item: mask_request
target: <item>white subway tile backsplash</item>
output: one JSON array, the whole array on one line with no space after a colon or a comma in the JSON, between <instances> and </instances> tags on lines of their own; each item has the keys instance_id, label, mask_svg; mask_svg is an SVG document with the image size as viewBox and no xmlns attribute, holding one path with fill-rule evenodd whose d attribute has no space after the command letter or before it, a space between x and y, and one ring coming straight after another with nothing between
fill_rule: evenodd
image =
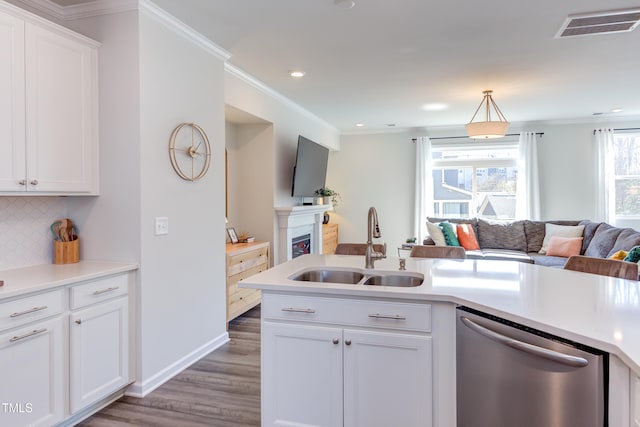
<instances>
[{"instance_id":1,"label":"white subway tile backsplash","mask_svg":"<svg viewBox=\"0 0 640 427\"><path fill-rule=\"evenodd\" d=\"M0 270L5 269L52 262L53 246L53 238L49 227L54 220L67 217L67 209L65 199L61 197L12 197L0 196Z\"/></svg>"}]
</instances>

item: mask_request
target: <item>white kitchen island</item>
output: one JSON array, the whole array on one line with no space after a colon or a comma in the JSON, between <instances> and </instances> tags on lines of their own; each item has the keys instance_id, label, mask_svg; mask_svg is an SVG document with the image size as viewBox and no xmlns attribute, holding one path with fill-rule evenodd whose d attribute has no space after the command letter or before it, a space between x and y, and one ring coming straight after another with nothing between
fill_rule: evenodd
<instances>
[{"instance_id":1,"label":"white kitchen island","mask_svg":"<svg viewBox=\"0 0 640 427\"><path fill-rule=\"evenodd\" d=\"M398 273L399 259L391 258L377 261L373 270L364 270L364 256L305 255L244 280L239 285L263 290L262 412L264 425L385 425L385 410L400 404L407 414L405 425L455 426L455 306L462 305L605 351L610 353L609 426L638 426L640 408L635 395L640 395L640 286L638 282L507 261L407 259L407 273L424 274L424 283L417 287L370 286L290 280L297 273L311 269L358 270L365 274Z\"/></svg>"}]
</instances>

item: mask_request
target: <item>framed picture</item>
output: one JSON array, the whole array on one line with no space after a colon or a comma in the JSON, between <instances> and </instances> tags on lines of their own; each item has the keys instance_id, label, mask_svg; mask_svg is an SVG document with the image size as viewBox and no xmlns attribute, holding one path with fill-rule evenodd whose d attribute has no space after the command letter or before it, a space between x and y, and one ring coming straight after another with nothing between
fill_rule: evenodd
<instances>
[{"instance_id":1,"label":"framed picture","mask_svg":"<svg viewBox=\"0 0 640 427\"><path fill-rule=\"evenodd\" d=\"M227 228L227 232L230 240L232 244L238 243L239 240L235 230L233 227L229 227L231 228Z\"/></svg>"}]
</instances>

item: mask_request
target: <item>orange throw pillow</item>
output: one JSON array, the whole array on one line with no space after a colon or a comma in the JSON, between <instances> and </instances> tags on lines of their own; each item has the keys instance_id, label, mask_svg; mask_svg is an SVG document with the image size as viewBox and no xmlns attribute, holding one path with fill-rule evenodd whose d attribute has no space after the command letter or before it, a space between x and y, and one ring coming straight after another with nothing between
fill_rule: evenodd
<instances>
[{"instance_id":1,"label":"orange throw pillow","mask_svg":"<svg viewBox=\"0 0 640 427\"><path fill-rule=\"evenodd\" d=\"M457 235L460 245L467 250L478 250L480 249L472 224L457 224Z\"/></svg>"},{"instance_id":2,"label":"orange throw pillow","mask_svg":"<svg viewBox=\"0 0 640 427\"><path fill-rule=\"evenodd\" d=\"M573 255L579 255L581 250L583 237L568 237L552 236L549 241L549 245L547 250L546 255L553 256L569 257Z\"/></svg>"}]
</instances>

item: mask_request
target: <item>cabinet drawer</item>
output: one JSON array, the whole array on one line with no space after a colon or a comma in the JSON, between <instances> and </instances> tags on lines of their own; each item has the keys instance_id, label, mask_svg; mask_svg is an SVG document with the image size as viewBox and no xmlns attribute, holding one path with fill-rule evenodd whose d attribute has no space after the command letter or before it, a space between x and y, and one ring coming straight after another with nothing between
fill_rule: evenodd
<instances>
[{"instance_id":1,"label":"cabinet drawer","mask_svg":"<svg viewBox=\"0 0 640 427\"><path fill-rule=\"evenodd\" d=\"M261 294L260 290L254 289L239 289L237 292L229 296L228 305L228 316L230 320L258 304L261 299Z\"/></svg>"},{"instance_id":2,"label":"cabinet drawer","mask_svg":"<svg viewBox=\"0 0 640 427\"><path fill-rule=\"evenodd\" d=\"M128 291L129 275L125 274L106 278L90 282L86 284L75 286L70 289L70 308L75 309L119 296L126 295Z\"/></svg>"},{"instance_id":3,"label":"cabinet drawer","mask_svg":"<svg viewBox=\"0 0 640 427\"><path fill-rule=\"evenodd\" d=\"M249 277L255 274L259 273L268 269L268 264L264 263L251 268L235 275L228 277L227 282L228 291L229 295L233 294L233 293L238 291L237 283L241 280Z\"/></svg>"},{"instance_id":4,"label":"cabinet drawer","mask_svg":"<svg viewBox=\"0 0 640 427\"><path fill-rule=\"evenodd\" d=\"M228 259L227 275L230 276L243 272L256 266L268 263L268 247L264 247L256 250L237 255L231 256Z\"/></svg>"},{"instance_id":5,"label":"cabinet drawer","mask_svg":"<svg viewBox=\"0 0 640 427\"><path fill-rule=\"evenodd\" d=\"M63 308L63 290L56 290L11 301L0 304L0 330L4 330L18 326L37 320L61 313Z\"/></svg>"},{"instance_id":6,"label":"cabinet drawer","mask_svg":"<svg viewBox=\"0 0 640 427\"><path fill-rule=\"evenodd\" d=\"M431 328L431 306L427 304L400 303L381 301L334 299L330 298L284 295L264 294L262 298L262 314L265 319L288 320L299 322L313 322L366 327L415 331L430 332Z\"/></svg>"}]
</instances>

